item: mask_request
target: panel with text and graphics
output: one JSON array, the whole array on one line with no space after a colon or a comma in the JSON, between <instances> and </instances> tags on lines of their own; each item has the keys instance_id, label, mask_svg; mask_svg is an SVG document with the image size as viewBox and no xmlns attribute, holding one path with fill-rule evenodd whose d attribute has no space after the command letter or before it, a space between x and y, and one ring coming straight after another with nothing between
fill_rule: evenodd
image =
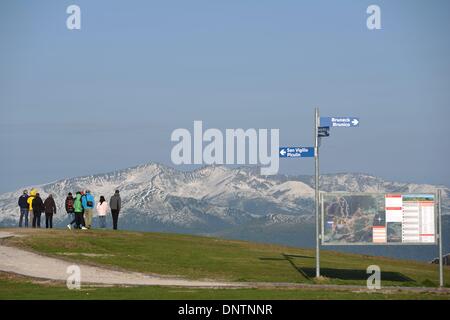
<instances>
[{"instance_id":1,"label":"panel with text and graphics","mask_svg":"<svg viewBox=\"0 0 450 320\"><path fill-rule=\"evenodd\" d=\"M436 244L436 221L435 212L436 198L434 194L381 194L321 193L322 226L322 245L353 245L384 244Z\"/></svg>"}]
</instances>

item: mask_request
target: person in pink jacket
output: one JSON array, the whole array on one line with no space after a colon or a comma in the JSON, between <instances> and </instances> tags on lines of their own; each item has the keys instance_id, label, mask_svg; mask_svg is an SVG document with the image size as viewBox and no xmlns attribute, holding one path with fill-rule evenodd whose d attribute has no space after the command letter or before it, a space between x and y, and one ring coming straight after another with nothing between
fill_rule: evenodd
<instances>
[{"instance_id":1,"label":"person in pink jacket","mask_svg":"<svg viewBox=\"0 0 450 320\"><path fill-rule=\"evenodd\" d=\"M101 196L99 202L97 203L96 210L98 214L99 220L100 228L106 228L106 217L107 213L109 210L109 206L104 197L105 196Z\"/></svg>"}]
</instances>

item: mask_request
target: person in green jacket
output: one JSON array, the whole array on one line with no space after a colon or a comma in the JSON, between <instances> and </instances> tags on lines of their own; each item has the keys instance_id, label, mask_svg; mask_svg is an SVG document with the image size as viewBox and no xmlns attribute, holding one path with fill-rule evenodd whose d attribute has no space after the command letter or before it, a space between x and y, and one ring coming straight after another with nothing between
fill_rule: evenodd
<instances>
[{"instance_id":1,"label":"person in green jacket","mask_svg":"<svg viewBox=\"0 0 450 320\"><path fill-rule=\"evenodd\" d=\"M82 198L81 192L77 192L76 195L76 197L74 201L74 208L75 218L76 228L85 230L88 229L84 226L83 217L84 209L83 211L82 201L81 196Z\"/></svg>"}]
</instances>

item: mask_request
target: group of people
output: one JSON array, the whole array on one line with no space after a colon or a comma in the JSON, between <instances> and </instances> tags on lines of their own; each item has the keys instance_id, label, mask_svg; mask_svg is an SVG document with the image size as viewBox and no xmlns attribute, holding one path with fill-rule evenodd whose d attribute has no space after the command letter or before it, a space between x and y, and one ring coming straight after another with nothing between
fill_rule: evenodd
<instances>
[{"instance_id":1,"label":"group of people","mask_svg":"<svg viewBox=\"0 0 450 320\"><path fill-rule=\"evenodd\" d=\"M111 212L113 224L113 229L117 231L118 223L118 219L121 208L121 200L119 190L116 190L114 194L110 199L109 205L104 196L100 196L98 203L96 205L94 197L88 189L85 192L81 191L76 192L75 198L70 191L65 201L65 209L69 217L70 222L67 226L68 230L73 228L85 230L92 228L92 222L94 214L94 208L96 209L99 220L99 228L106 228L106 216L109 210ZM24 190L18 201L20 212L19 227L23 226L28 227L30 221L33 228L41 228L41 214L45 212L46 224L46 228L53 228L53 215L57 213L56 204L52 194L49 194L47 198L43 201L36 189L32 189L29 195L27 190Z\"/></svg>"},{"instance_id":2,"label":"group of people","mask_svg":"<svg viewBox=\"0 0 450 320\"><path fill-rule=\"evenodd\" d=\"M42 200L39 193L34 189L32 189L29 196L27 190L24 190L22 195L19 197L18 204L20 208L20 212L19 227L22 227L23 221L26 228L28 225L30 220L33 228L37 227L40 228L41 224L41 217L42 213L45 213L46 223L46 228L53 228L53 215L56 214L56 205L54 200L52 194L49 194L45 201Z\"/></svg>"}]
</instances>

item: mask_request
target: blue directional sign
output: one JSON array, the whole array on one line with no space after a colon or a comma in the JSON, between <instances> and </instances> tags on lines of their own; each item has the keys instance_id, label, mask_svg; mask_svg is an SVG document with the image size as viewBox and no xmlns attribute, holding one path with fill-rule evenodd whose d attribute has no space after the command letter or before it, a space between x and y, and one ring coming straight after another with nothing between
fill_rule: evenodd
<instances>
[{"instance_id":1,"label":"blue directional sign","mask_svg":"<svg viewBox=\"0 0 450 320\"><path fill-rule=\"evenodd\" d=\"M279 157L282 158L299 158L310 157L314 157L314 147L280 147L279 150Z\"/></svg>"},{"instance_id":2,"label":"blue directional sign","mask_svg":"<svg viewBox=\"0 0 450 320\"><path fill-rule=\"evenodd\" d=\"M320 126L327 127L358 127L359 125L359 118L353 117L320 117Z\"/></svg>"}]
</instances>

